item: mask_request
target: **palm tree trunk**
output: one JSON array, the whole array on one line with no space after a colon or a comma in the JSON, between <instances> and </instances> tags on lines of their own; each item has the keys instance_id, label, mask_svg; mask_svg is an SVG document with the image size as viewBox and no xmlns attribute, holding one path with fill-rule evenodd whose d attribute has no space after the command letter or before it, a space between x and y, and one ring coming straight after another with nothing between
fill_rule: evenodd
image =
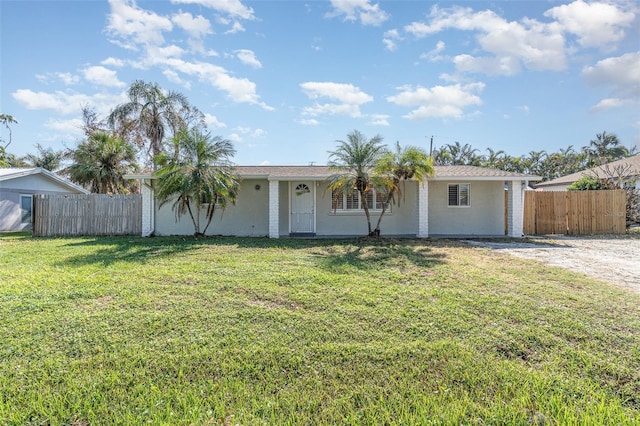
<instances>
[{"instance_id":1,"label":"palm tree trunk","mask_svg":"<svg viewBox=\"0 0 640 426\"><path fill-rule=\"evenodd\" d=\"M376 229L375 227L374 232L378 237L380 234L380 224L383 217L387 209L387 207L390 203L394 194L394 191L389 191L388 195L384 204L376 225Z\"/></svg>"}]
</instances>

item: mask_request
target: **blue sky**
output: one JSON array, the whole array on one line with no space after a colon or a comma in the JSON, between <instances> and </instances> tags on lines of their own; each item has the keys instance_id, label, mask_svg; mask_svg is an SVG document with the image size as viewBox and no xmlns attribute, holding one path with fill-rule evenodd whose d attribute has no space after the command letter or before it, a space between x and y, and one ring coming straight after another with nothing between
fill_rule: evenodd
<instances>
[{"instance_id":1,"label":"blue sky","mask_svg":"<svg viewBox=\"0 0 640 426\"><path fill-rule=\"evenodd\" d=\"M35 143L51 148L74 147L81 140L80 109L87 104L106 117L111 108L126 101L126 88L137 79L158 83L163 89L180 91L206 115L210 132L235 142L237 164L325 164L335 142L356 128L368 136L383 135L385 142L417 145L428 149L431 136L436 147L458 141L485 152L488 147L515 155L542 150L553 152L571 145L579 149L601 132L616 133L624 146L640 146L640 4L632 0L601 2L574 1L454 2L342 0L311 1L174 0L170 1L58 1L0 0L0 111L17 119L9 152L20 155L35 151Z\"/></svg>"}]
</instances>

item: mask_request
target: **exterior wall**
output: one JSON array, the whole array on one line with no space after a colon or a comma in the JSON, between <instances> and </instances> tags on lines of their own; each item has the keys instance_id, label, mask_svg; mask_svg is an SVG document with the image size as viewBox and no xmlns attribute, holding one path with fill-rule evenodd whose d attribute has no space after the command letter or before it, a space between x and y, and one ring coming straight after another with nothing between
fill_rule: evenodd
<instances>
[{"instance_id":1,"label":"exterior wall","mask_svg":"<svg viewBox=\"0 0 640 426\"><path fill-rule=\"evenodd\" d=\"M331 206L331 195L330 191L325 192L327 184L321 181L316 187L316 235L321 236L366 236L368 231L366 218L364 212L334 212ZM394 236L416 236L418 229L417 214L418 184L414 182L407 182L404 188L400 206L394 205L385 214L380 225L381 235ZM372 229L375 228L379 216L379 212L371 212Z\"/></svg>"},{"instance_id":2,"label":"exterior wall","mask_svg":"<svg viewBox=\"0 0 640 426\"><path fill-rule=\"evenodd\" d=\"M556 185L544 186L537 188L536 189L536 190L547 191L567 191L567 188L572 184L568 183L570 184L560 184Z\"/></svg>"},{"instance_id":3,"label":"exterior wall","mask_svg":"<svg viewBox=\"0 0 640 426\"><path fill-rule=\"evenodd\" d=\"M70 191L64 186L50 180L40 175L36 174L3 181L0 181L0 231L18 231L31 229L31 223L25 224L21 223L22 213L20 202L20 195L47 194L55 194L76 193Z\"/></svg>"},{"instance_id":4,"label":"exterior wall","mask_svg":"<svg viewBox=\"0 0 640 426\"><path fill-rule=\"evenodd\" d=\"M504 236L504 181L429 181L428 202L429 212L428 227L430 236ZM470 183L470 207L448 207L448 187L449 183Z\"/></svg>"},{"instance_id":5,"label":"exterior wall","mask_svg":"<svg viewBox=\"0 0 640 426\"><path fill-rule=\"evenodd\" d=\"M236 205L229 205L224 212L217 210L207 231L207 235L244 236L267 236L269 232L269 213L268 209L269 203L269 182L265 179L246 179L242 181ZM155 235L194 235L194 226L188 214L183 215L177 222L171 201L157 209L155 219L156 223ZM204 208L200 214L201 230L206 223ZM256 189L256 185L260 185L260 189Z\"/></svg>"}]
</instances>

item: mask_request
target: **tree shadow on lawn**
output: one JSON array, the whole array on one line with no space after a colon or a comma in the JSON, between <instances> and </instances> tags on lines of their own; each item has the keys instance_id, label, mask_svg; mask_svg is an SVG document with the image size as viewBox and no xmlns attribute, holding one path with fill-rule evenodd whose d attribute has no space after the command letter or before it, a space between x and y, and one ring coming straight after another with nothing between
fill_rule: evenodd
<instances>
[{"instance_id":1,"label":"tree shadow on lawn","mask_svg":"<svg viewBox=\"0 0 640 426\"><path fill-rule=\"evenodd\" d=\"M381 238L377 239L363 238L328 239L271 239L263 237L231 237L209 236L203 237L177 236L148 238L129 236L118 236L114 237L97 237L79 241L75 239L67 244L68 247L79 247L86 248L85 253L70 257L64 262L71 265L92 264L109 265L120 262L135 262L143 264L211 246L227 246L247 249L310 250L318 258L320 267L331 269L349 266L364 270L380 264L407 262L422 267L430 267L443 262L444 254L434 252L430 245L449 246L457 243L427 240L397 239Z\"/></svg>"},{"instance_id":2,"label":"tree shadow on lawn","mask_svg":"<svg viewBox=\"0 0 640 426\"><path fill-rule=\"evenodd\" d=\"M349 244L344 244L340 249L335 246L329 247L322 253L317 253L320 266L333 271L347 267L354 267L361 270L368 270L373 267L398 266L405 264L428 268L444 263L445 254L436 252L430 246L452 246L451 242L445 243L441 241L435 242L431 240L420 240L404 239L400 240L383 238L377 239L371 239L363 238Z\"/></svg>"}]
</instances>

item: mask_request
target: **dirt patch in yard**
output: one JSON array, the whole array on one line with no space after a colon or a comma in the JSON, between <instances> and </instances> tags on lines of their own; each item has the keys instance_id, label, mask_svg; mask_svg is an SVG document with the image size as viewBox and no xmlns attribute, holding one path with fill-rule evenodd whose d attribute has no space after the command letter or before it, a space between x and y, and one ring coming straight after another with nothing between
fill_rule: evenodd
<instances>
[{"instance_id":1,"label":"dirt patch in yard","mask_svg":"<svg viewBox=\"0 0 640 426\"><path fill-rule=\"evenodd\" d=\"M550 237L528 239L521 242L500 242L467 240L468 244L491 248L500 251L522 258L538 260L546 264L572 270L640 293L640 237L579 237L554 236Z\"/></svg>"}]
</instances>

